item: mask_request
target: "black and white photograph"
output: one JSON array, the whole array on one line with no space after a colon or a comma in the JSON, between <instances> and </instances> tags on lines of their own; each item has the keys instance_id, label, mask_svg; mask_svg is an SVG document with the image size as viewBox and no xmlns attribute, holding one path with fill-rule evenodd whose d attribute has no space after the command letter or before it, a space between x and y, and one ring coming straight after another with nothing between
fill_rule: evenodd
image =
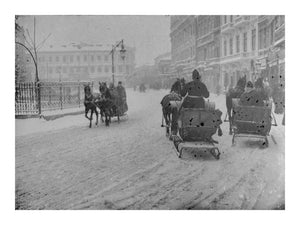
<instances>
[{"instance_id":1,"label":"black and white photograph","mask_svg":"<svg viewBox=\"0 0 300 225\"><path fill-rule=\"evenodd\" d=\"M220 210L285 210L285 15L230 15L226 13L218 15L45 15L15 15L15 210Z\"/></svg>"},{"instance_id":2,"label":"black and white photograph","mask_svg":"<svg viewBox=\"0 0 300 225\"><path fill-rule=\"evenodd\" d=\"M184 1L160 0L60 1L12 0L2 4L0 16L1 38L1 116L1 154L0 161L1 224L31 225L78 224L158 225L165 224L272 225L295 224L299 223L299 138L299 57L300 47L299 14L296 2L275 0L258 1L216 0L207 1L189 0Z\"/></svg>"}]
</instances>

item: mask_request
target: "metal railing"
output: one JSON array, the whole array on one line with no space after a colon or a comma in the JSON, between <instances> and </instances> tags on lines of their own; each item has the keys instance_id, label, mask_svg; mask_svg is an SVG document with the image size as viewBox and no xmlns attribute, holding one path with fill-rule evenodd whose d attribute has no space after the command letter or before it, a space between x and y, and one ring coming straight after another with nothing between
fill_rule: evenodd
<instances>
[{"instance_id":1,"label":"metal railing","mask_svg":"<svg viewBox=\"0 0 300 225\"><path fill-rule=\"evenodd\" d=\"M85 84L90 84L93 89L93 82L84 82L41 82L37 83L33 82L20 83L16 83L15 88L15 115L38 115L40 106L41 112L51 110L60 110L70 108L83 107L84 97L84 91L83 89Z\"/></svg>"}]
</instances>

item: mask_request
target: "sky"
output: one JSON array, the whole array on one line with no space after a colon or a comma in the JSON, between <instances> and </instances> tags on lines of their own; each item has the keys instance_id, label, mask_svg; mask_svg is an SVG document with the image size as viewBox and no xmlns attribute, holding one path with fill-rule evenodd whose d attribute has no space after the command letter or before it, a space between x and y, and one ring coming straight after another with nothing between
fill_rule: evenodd
<instances>
[{"instance_id":1,"label":"sky","mask_svg":"<svg viewBox=\"0 0 300 225\"><path fill-rule=\"evenodd\" d=\"M126 45L136 48L136 65L139 66L147 64L153 64L153 59L159 55L170 51L170 18L167 16L36 16L36 42L39 43L43 41L49 34L51 34L44 45L58 45L83 42L94 44L114 44L122 39ZM19 19L19 23L33 35L33 16L21 16Z\"/></svg>"}]
</instances>

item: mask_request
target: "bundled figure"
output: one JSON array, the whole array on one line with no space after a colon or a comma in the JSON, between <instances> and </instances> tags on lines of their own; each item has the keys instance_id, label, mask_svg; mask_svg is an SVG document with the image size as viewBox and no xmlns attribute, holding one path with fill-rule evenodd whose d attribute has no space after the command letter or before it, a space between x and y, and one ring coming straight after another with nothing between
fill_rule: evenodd
<instances>
[{"instance_id":1,"label":"bundled figure","mask_svg":"<svg viewBox=\"0 0 300 225\"><path fill-rule=\"evenodd\" d=\"M214 123L214 127L218 128L218 135L220 136L222 135L222 131L220 127L221 121L221 117L222 113L219 109L215 110L214 107L211 110L208 103L206 106L204 98L208 98L209 96L209 92L205 84L201 82L201 78L199 72L195 69L192 74L193 81L189 82L190 83L185 84L181 92L181 96L185 98L184 99L181 106L177 112L175 112L173 116L176 118L172 121L176 124L172 124L173 127L176 127L175 134L177 133L178 123L178 118L180 115L182 110L186 108L188 109L195 108L211 111L212 115L214 115L215 119L213 119Z\"/></svg>"},{"instance_id":2,"label":"bundled figure","mask_svg":"<svg viewBox=\"0 0 300 225\"><path fill-rule=\"evenodd\" d=\"M121 107L124 112L128 111L128 107L126 99L126 91L124 87L123 88L122 83L120 80L118 83L117 89L116 87L118 97L117 98L117 105Z\"/></svg>"},{"instance_id":3,"label":"bundled figure","mask_svg":"<svg viewBox=\"0 0 300 225\"><path fill-rule=\"evenodd\" d=\"M182 97L186 97L185 98L182 105L183 108L203 108L205 107L205 103L204 98L208 98L209 97L209 93L205 84L201 82L201 78L199 72L196 70L194 70L192 76L193 81L190 82L184 85L183 89L181 92Z\"/></svg>"},{"instance_id":4,"label":"bundled figure","mask_svg":"<svg viewBox=\"0 0 300 225\"><path fill-rule=\"evenodd\" d=\"M253 88L253 83L250 81L248 81L245 89L245 92L241 95L240 100L241 105L254 106L264 106L264 101L267 100L268 100L268 95L265 91L263 87L263 82L261 78L258 78L256 82L255 81L255 85Z\"/></svg>"}]
</instances>

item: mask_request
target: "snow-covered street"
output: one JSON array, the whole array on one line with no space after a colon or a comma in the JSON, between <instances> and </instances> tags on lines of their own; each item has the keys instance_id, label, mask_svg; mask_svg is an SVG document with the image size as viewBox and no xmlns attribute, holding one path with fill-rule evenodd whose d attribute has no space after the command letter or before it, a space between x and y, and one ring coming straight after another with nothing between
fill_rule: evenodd
<instances>
[{"instance_id":1,"label":"snow-covered street","mask_svg":"<svg viewBox=\"0 0 300 225\"><path fill-rule=\"evenodd\" d=\"M276 115L278 126L271 128L271 134L275 138L276 143L269 137L269 148L261 148L259 142L252 139L238 138L236 147L231 147L231 137L228 133L228 123L223 122L222 127L224 133L222 137L214 136L219 142L218 146L221 153L220 160L216 160L209 153L196 151L184 151L182 160L178 158L174 150L173 144L165 136L165 129L160 127L162 115L160 101L167 91L163 90L158 91L148 90L145 94L128 90L128 119L120 122L113 122L110 127L106 127L102 123L95 127L95 115L92 129L88 128L89 122L83 115L68 116L51 121L47 121L40 119L30 119L16 120L16 200L18 207L26 209L268 209L283 208L285 199L285 153L284 149L285 133L284 126L281 125L282 115ZM216 102L216 107L223 111L222 120L225 116L225 99L224 95L217 96L212 94L209 100Z\"/></svg>"}]
</instances>

